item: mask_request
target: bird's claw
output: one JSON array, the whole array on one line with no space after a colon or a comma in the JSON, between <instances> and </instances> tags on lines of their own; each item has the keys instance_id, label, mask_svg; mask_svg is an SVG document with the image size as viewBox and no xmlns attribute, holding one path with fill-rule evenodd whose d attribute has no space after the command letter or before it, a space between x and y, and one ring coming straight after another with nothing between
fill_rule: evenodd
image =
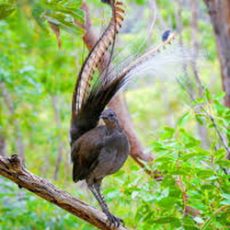
<instances>
[{"instance_id":1,"label":"bird's claw","mask_svg":"<svg viewBox=\"0 0 230 230\"><path fill-rule=\"evenodd\" d=\"M106 214L108 219L107 218L107 223L112 229L116 229L117 228L121 225L124 225L124 221L121 219L117 217L116 217L110 213L108 213Z\"/></svg>"}]
</instances>

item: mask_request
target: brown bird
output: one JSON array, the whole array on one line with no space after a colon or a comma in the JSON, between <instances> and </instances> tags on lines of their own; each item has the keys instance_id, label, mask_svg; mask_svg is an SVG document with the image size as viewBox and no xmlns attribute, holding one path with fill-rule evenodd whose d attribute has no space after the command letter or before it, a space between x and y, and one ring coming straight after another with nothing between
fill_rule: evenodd
<instances>
[{"instance_id":1,"label":"brown bird","mask_svg":"<svg viewBox=\"0 0 230 230\"><path fill-rule=\"evenodd\" d=\"M130 150L128 138L122 129L115 113L110 109L103 111L114 95L126 84L133 72L146 62L151 65L149 61L167 45L171 43L175 36L168 31L163 36L163 42L156 48L149 51L137 59L117 75L109 69L109 64L100 77L93 79L93 74L100 62L107 49L111 46L113 51L115 38L121 26L123 19L124 10L122 8L122 3L116 0L102 0L102 2L109 4L112 9L112 17L108 26L105 31L90 52L83 64L77 80L73 95L72 106L72 113L70 134L71 142L71 157L73 165L73 181L77 182L81 180L86 180L88 187L98 201L109 222L113 226L118 227L123 221L111 214L108 207L101 194L101 183L103 178L114 173L120 169L126 160ZM104 120L105 125L98 126L100 118Z\"/></svg>"},{"instance_id":2,"label":"brown bird","mask_svg":"<svg viewBox=\"0 0 230 230\"><path fill-rule=\"evenodd\" d=\"M126 160L128 156L129 150L129 143L127 138L120 126L116 114L112 110L108 109L103 112L100 117L105 121L105 125L96 127L87 132L78 139L72 146L71 151L71 155L73 164L73 180L76 182L85 179L90 190L98 201L103 211L107 216L110 223L116 226L120 226L121 219L114 216L110 213L109 209L102 196L100 190L102 179L106 176L114 173L120 169Z\"/></svg>"},{"instance_id":3,"label":"brown bird","mask_svg":"<svg viewBox=\"0 0 230 230\"><path fill-rule=\"evenodd\" d=\"M121 224L122 220L111 214L107 205L104 200L100 190L103 178L118 171L127 159L129 152L129 144L128 139L119 124L116 114L110 109L103 111L108 103L125 82L124 78L119 79L109 76L109 71L105 70L103 75L97 79L93 79L93 73L96 67L99 63L106 50L114 43L116 35L123 19L123 11L121 2L113 0L102 0L111 6L113 14L109 25L99 40L91 51L83 64L80 72L78 78L73 95L72 108L72 114L70 134L71 140L71 157L73 164L73 181L77 182L81 180L85 180L90 190L98 201L103 211L106 215L110 225L117 227ZM97 126L100 118L104 121L105 125Z\"/></svg>"}]
</instances>

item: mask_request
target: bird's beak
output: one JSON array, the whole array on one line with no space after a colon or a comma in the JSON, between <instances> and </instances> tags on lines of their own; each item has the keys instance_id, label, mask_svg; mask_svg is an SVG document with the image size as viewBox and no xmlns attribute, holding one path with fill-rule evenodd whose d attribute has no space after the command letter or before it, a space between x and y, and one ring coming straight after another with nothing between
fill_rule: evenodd
<instances>
[{"instance_id":1,"label":"bird's beak","mask_svg":"<svg viewBox=\"0 0 230 230\"><path fill-rule=\"evenodd\" d=\"M101 114L100 117L100 119L106 119L107 117L103 114Z\"/></svg>"}]
</instances>

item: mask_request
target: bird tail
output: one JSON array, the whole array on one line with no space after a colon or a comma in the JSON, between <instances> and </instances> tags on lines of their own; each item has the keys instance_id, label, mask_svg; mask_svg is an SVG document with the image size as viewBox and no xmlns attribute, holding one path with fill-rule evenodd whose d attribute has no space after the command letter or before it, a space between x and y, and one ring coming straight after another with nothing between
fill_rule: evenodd
<instances>
[{"instance_id":1,"label":"bird tail","mask_svg":"<svg viewBox=\"0 0 230 230\"><path fill-rule=\"evenodd\" d=\"M176 34L167 32L162 39L162 41L156 48L152 49L138 58L126 67L118 75L106 70L102 75L103 76L93 79L92 75L98 64L111 43L115 41L116 34L121 26L121 22L123 19L124 10L122 8L122 3L115 1L105 1L109 2L113 10L113 16L108 27L102 36L92 50L84 63L81 71L80 72L73 96L72 111L72 119L70 135L71 135L71 145L82 135L88 131L96 127L99 121L100 116L102 112L112 98L128 81L132 75L131 73L133 72L141 66L146 63L163 50L174 40ZM108 40L107 45L102 46Z\"/></svg>"},{"instance_id":2,"label":"bird tail","mask_svg":"<svg viewBox=\"0 0 230 230\"><path fill-rule=\"evenodd\" d=\"M73 94L72 103L72 111L71 128L70 132L71 144L83 134L96 126L99 119L99 117L94 114L94 109L90 110L91 111L86 110L87 105L89 96L90 94L92 97L92 92L90 92L95 86L94 82L93 75L96 69L99 65L101 60L105 53L112 44L112 49L116 38L116 35L121 27L124 18L124 14L123 3L117 0L101 0L101 1L110 5L112 9L112 16L109 24L104 32L100 38L89 53L81 68L75 87ZM93 112L90 115L89 112Z\"/></svg>"}]
</instances>

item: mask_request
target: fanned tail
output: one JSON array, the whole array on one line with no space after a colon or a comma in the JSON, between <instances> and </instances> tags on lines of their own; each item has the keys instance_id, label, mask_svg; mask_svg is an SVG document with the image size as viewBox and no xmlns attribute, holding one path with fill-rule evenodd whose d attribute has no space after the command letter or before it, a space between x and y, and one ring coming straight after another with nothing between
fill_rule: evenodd
<instances>
[{"instance_id":1,"label":"fanned tail","mask_svg":"<svg viewBox=\"0 0 230 230\"><path fill-rule=\"evenodd\" d=\"M100 61L104 54L112 43L114 42L117 31L118 32L121 27L122 22L124 18L124 14L123 5L121 2L117 1L112 1L110 4L112 8L112 11L113 15L109 24L107 28L102 35L88 55L83 65L79 74L75 90L73 101L73 111L79 112L80 109L82 104L87 96L88 96L91 85L92 78L95 71Z\"/></svg>"},{"instance_id":2,"label":"fanned tail","mask_svg":"<svg viewBox=\"0 0 230 230\"><path fill-rule=\"evenodd\" d=\"M102 77L97 79L92 86L91 90L87 99L83 102L80 110L78 114L78 121L77 125L78 135L81 135L91 129L95 127L98 123L100 115L109 102L113 97L127 82L130 76L129 73L134 70L140 65L146 62L161 51L166 48L167 45L171 44L175 37L175 34L172 33L165 39L162 42L158 47L149 51L140 57L126 68L117 76L110 73L106 74Z\"/></svg>"},{"instance_id":3,"label":"fanned tail","mask_svg":"<svg viewBox=\"0 0 230 230\"><path fill-rule=\"evenodd\" d=\"M103 0L101 1L110 5L112 9L112 17L108 26L100 38L94 46L88 55L83 65L79 74L78 79L76 83L72 101L72 115L70 137L71 135L71 144L80 136L84 133L97 125L98 118L92 118L89 120L85 120L84 116L82 119L82 106L85 102L89 96L90 92L92 88L92 82L93 74L95 71L105 53L108 49L110 45L114 43L116 35L121 27L124 18L124 14L123 3L119 1L113 0ZM95 116L91 114L92 117Z\"/></svg>"},{"instance_id":4,"label":"fanned tail","mask_svg":"<svg viewBox=\"0 0 230 230\"><path fill-rule=\"evenodd\" d=\"M130 64L121 71L121 72L116 78L117 81L127 82L129 74L130 73L136 69L141 65L144 63L148 62L150 60L155 56L156 56L160 53L170 45L171 45L175 38L176 38L176 34L173 32L171 32L168 30L164 32L162 36L162 42L156 47L151 49L147 52L145 53ZM126 78L125 80L123 79Z\"/></svg>"}]
</instances>

